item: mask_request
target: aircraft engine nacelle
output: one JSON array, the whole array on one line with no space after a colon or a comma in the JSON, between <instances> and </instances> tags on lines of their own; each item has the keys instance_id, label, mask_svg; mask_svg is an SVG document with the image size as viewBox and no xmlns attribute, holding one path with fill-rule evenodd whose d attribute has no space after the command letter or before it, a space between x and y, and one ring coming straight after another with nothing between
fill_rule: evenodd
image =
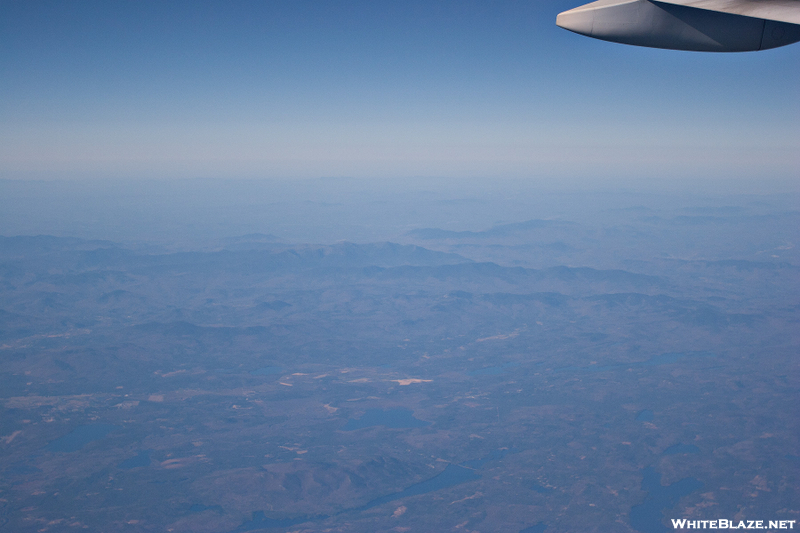
<instances>
[{"instance_id":1,"label":"aircraft engine nacelle","mask_svg":"<svg viewBox=\"0 0 800 533\"><path fill-rule=\"evenodd\" d=\"M577 33L603 40L626 44L658 48L700 51L731 52L754 51L778 47L800 41L800 25L756 18L648 0L600 0L559 14L557 20L558 26Z\"/></svg>"}]
</instances>

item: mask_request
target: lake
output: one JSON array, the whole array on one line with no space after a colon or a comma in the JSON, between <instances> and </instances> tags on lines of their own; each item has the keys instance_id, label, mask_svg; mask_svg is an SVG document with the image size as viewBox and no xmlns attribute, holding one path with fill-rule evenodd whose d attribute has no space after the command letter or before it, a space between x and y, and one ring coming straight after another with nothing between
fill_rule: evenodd
<instances>
[{"instance_id":1,"label":"lake","mask_svg":"<svg viewBox=\"0 0 800 533\"><path fill-rule=\"evenodd\" d=\"M151 450L144 450L139 452L136 456L127 459L118 465L118 468L126 470L141 467L145 467L150 466L151 462L150 458Z\"/></svg>"},{"instance_id":2,"label":"lake","mask_svg":"<svg viewBox=\"0 0 800 533\"><path fill-rule=\"evenodd\" d=\"M272 375L281 374L285 371L282 367L272 366L268 366L257 369L251 371L250 374L255 376Z\"/></svg>"},{"instance_id":3,"label":"lake","mask_svg":"<svg viewBox=\"0 0 800 533\"><path fill-rule=\"evenodd\" d=\"M463 483L480 479L481 476L472 469L457 465L449 464L443 472L429 479L410 486L402 491L384 496L371 501L358 510L365 510L396 500L408 497L420 495L450 487Z\"/></svg>"},{"instance_id":4,"label":"lake","mask_svg":"<svg viewBox=\"0 0 800 533\"><path fill-rule=\"evenodd\" d=\"M63 452L67 453L76 451L81 449L86 445L91 442L102 439L110 432L116 429L120 429L119 426L108 424L91 424L77 427L69 433L48 443L46 449L53 452Z\"/></svg>"},{"instance_id":5,"label":"lake","mask_svg":"<svg viewBox=\"0 0 800 533\"><path fill-rule=\"evenodd\" d=\"M632 507L630 514L630 523L633 529L642 533L666 533L674 530L662 524L664 510L673 508L681 498L701 489L705 485L695 478L685 478L666 487L661 485L661 474L655 471L654 467L647 467L641 471L643 475L642 490L649 492L643 503Z\"/></svg>"},{"instance_id":6,"label":"lake","mask_svg":"<svg viewBox=\"0 0 800 533\"><path fill-rule=\"evenodd\" d=\"M666 449L663 453L665 455L683 454L692 453L699 453L700 449L695 445L678 443Z\"/></svg>"},{"instance_id":7,"label":"lake","mask_svg":"<svg viewBox=\"0 0 800 533\"><path fill-rule=\"evenodd\" d=\"M406 409L399 408L386 410L380 409L369 409L360 419L350 419L342 429L345 431L349 431L376 426L384 426L388 428L397 429L424 427L430 425L430 422L417 419L413 416L413 411Z\"/></svg>"}]
</instances>

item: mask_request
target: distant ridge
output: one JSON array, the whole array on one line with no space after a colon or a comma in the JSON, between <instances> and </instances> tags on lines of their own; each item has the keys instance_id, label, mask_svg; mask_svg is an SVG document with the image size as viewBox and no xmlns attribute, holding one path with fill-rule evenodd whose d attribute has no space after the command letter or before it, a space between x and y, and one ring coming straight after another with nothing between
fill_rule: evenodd
<instances>
[{"instance_id":1,"label":"distant ridge","mask_svg":"<svg viewBox=\"0 0 800 533\"><path fill-rule=\"evenodd\" d=\"M624 284L640 287L664 287L667 281L659 277L634 273L622 270L602 270L586 267L576 267L559 266L540 270L521 267L508 267L489 262L474 262L470 263L452 264L432 267L410 266L403 266L388 268L370 267L366 273L375 277L417 279L429 277L441 280L451 278L468 278L472 279L487 278L496 279L516 284L527 282L544 281L603 283Z\"/></svg>"},{"instance_id":2,"label":"distant ridge","mask_svg":"<svg viewBox=\"0 0 800 533\"><path fill-rule=\"evenodd\" d=\"M119 269L141 271L168 269L179 269L187 271L209 271L221 268L250 272L255 271L273 271L285 269L356 268L371 266L389 267L409 265L435 266L473 262L472 260L455 253L437 251L418 246L384 242L362 244L347 242L330 245L293 245L270 241L275 236L256 234L234 239L234 242L245 243L240 248L202 251L141 253L109 241L96 241L48 236L22 237L0 237L0 257L6 261L0 269L9 272L22 267L15 262L35 256L43 256L42 267L54 266L77 269Z\"/></svg>"},{"instance_id":3,"label":"distant ridge","mask_svg":"<svg viewBox=\"0 0 800 533\"><path fill-rule=\"evenodd\" d=\"M715 212L699 212L698 214L684 215L680 215L668 218L657 216L652 216L644 217L640 220L649 223L663 225L688 226L731 224L743 224L755 222L790 220L797 220L800 215L800 211L790 211L779 213L758 215L750 214L747 215L734 212Z\"/></svg>"},{"instance_id":4,"label":"distant ridge","mask_svg":"<svg viewBox=\"0 0 800 533\"><path fill-rule=\"evenodd\" d=\"M59 251L94 250L101 248L118 248L120 245L111 241L103 240L92 240L70 237L60 237L48 235L36 235L34 236L0 236L0 257L14 256L18 254L47 253Z\"/></svg>"},{"instance_id":5,"label":"distant ridge","mask_svg":"<svg viewBox=\"0 0 800 533\"><path fill-rule=\"evenodd\" d=\"M408 231L407 235L413 237L423 240L452 239L485 238L510 236L522 232L538 229L558 227L567 227L578 226L574 222L551 220L534 219L522 222L506 224L495 226L487 230L481 231L454 231L435 228L425 228Z\"/></svg>"},{"instance_id":6,"label":"distant ridge","mask_svg":"<svg viewBox=\"0 0 800 533\"><path fill-rule=\"evenodd\" d=\"M254 233L244 235L222 239L220 242L220 248L223 249L233 251L268 249L287 244L285 240L272 234Z\"/></svg>"}]
</instances>

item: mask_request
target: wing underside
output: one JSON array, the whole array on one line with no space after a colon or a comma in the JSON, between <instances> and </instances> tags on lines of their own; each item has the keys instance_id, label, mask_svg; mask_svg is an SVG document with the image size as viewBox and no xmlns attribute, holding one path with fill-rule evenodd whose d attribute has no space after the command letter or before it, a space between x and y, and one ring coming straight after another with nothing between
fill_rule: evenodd
<instances>
[{"instance_id":1,"label":"wing underside","mask_svg":"<svg viewBox=\"0 0 800 533\"><path fill-rule=\"evenodd\" d=\"M796 0L656 0L661 3L677 5L718 12L739 15L754 18L794 24L800 24L800 1Z\"/></svg>"}]
</instances>

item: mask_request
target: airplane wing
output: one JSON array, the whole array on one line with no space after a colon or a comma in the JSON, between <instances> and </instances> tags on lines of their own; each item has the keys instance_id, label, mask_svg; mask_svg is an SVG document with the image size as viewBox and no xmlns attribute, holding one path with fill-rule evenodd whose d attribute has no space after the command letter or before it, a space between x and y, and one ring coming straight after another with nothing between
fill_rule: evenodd
<instances>
[{"instance_id":1,"label":"airplane wing","mask_svg":"<svg viewBox=\"0 0 800 533\"><path fill-rule=\"evenodd\" d=\"M574 32L603 40L633 45L682 50L728 52L752 51L770 49L800 41L800 0L599 0L559 14L557 20L559 26Z\"/></svg>"}]
</instances>

